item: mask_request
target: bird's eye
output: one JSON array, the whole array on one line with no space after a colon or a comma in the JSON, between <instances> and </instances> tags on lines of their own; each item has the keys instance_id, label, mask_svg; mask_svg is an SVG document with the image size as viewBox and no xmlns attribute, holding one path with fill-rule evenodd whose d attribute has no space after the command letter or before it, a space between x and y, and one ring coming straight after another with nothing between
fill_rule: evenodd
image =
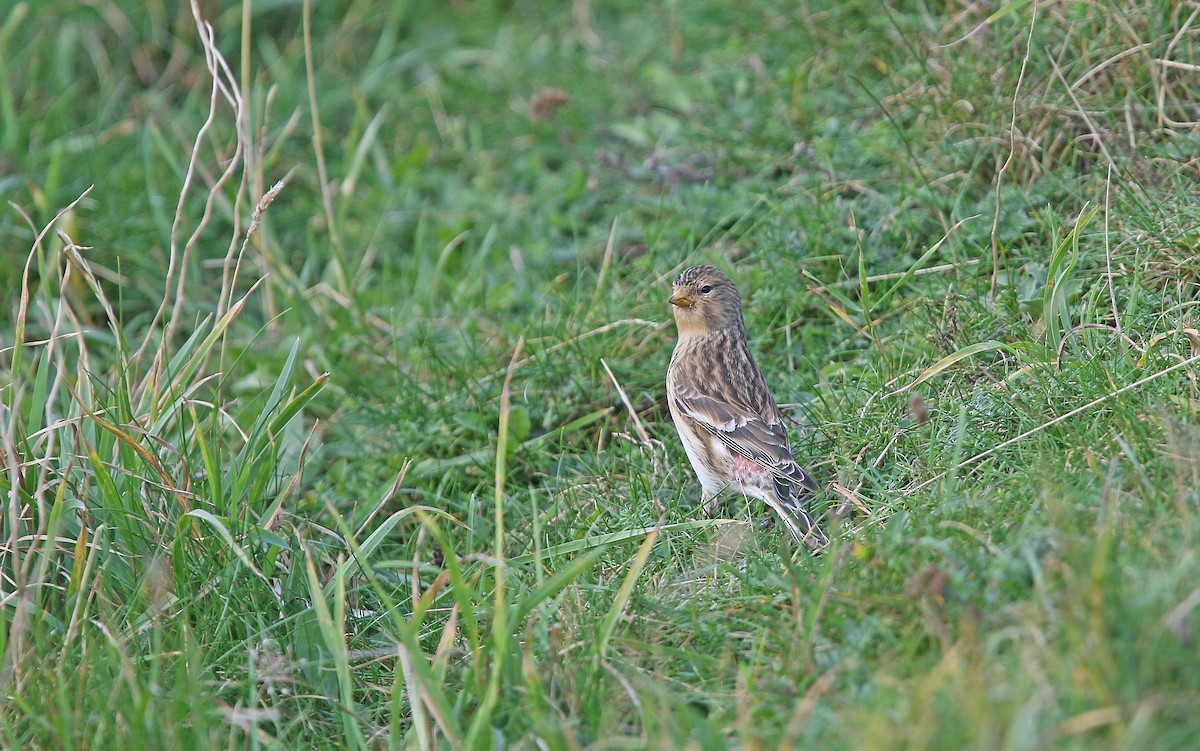
<instances>
[{"instance_id":1,"label":"bird's eye","mask_svg":"<svg viewBox=\"0 0 1200 751\"><path fill-rule=\"evenodd\" d=\"M712 290L712 285L705 285L701 287L700 292L703 294L709 294Z\"/></svg>"}]
</instances>

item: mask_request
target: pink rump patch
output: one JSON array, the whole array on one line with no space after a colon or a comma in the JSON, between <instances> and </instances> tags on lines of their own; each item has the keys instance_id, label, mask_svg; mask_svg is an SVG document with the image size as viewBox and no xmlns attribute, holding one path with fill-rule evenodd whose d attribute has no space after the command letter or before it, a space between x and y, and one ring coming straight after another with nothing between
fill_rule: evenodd
<instances>
[{"instance_id":1,"label":"pink rump patch","mask_svg":"<svg viewBox=\"0 0 1200 751\"><path fill-rule=\"evenodd\" d=\"M731 468L731 473L732 479L736 482L744 484L760 484L763 476L767 471L758 463L741 456L736 456L733 460Z\"/></svg>"}]
</instances>

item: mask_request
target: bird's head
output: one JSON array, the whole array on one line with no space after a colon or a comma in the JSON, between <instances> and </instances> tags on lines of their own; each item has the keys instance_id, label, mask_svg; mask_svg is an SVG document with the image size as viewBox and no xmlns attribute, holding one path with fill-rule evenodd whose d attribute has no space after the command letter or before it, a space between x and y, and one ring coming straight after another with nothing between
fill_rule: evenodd
<instances>
[{"instance_id":1,"label":"bird's head","mask_svg":"<svg viewBox=\"0 0 1200 751\"><path fill-rule=\"evenodd\" d=\"M671 295L668 300L672 307L680 337L708 334L732 326L742 326L742 319L739 296L732 282L722 271L711 265L692 266L683 271L674 281Z\"/></svg>"}]
</instances>

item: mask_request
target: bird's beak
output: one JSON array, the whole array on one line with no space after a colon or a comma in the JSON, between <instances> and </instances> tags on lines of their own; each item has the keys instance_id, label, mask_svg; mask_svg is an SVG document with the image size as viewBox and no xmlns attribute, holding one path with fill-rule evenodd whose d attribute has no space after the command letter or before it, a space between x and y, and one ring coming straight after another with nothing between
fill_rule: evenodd
<instances>
[{"instance_id":1,"label":"bird's beak","mask_svg":"<svg viewBox=\"0 0 1200 751\"><path fill-rule=\"evenodd\" d=\"M686 293L677 289L672 291L672 293L668 300L669 304L682 308L688 308L692 306L693 302L693 298Z\"/></svg>"}]
</instances>

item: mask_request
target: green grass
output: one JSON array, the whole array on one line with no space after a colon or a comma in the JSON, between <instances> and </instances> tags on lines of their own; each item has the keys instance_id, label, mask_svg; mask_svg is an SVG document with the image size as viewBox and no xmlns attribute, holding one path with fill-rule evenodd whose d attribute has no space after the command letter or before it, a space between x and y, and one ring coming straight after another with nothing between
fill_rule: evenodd
<instances>
[{"instance_id":1,"label":"green grass","mask_svg":"<svg viewBox=\"0 0 1200 751\"><path fill-rule=\"evenodd\" d=\"M186 7L104 1L21 3L0 12L0 645L0 748L502 748L1191 749L1200 733L1198 676L1200 400L1200 211L1196 205L1200 51L1191 7L1163 1L969 6L756 2L200 3L215 40L208 49ZM837 539L823 557L808 557L754 504L737 500L709 519L666 412L663 382L674 334L665 300L673 274L692 262L717 262L738 282L758 359L792 422L795 450L827 489L814 501Z\"/></svg>"}]
</instances>

